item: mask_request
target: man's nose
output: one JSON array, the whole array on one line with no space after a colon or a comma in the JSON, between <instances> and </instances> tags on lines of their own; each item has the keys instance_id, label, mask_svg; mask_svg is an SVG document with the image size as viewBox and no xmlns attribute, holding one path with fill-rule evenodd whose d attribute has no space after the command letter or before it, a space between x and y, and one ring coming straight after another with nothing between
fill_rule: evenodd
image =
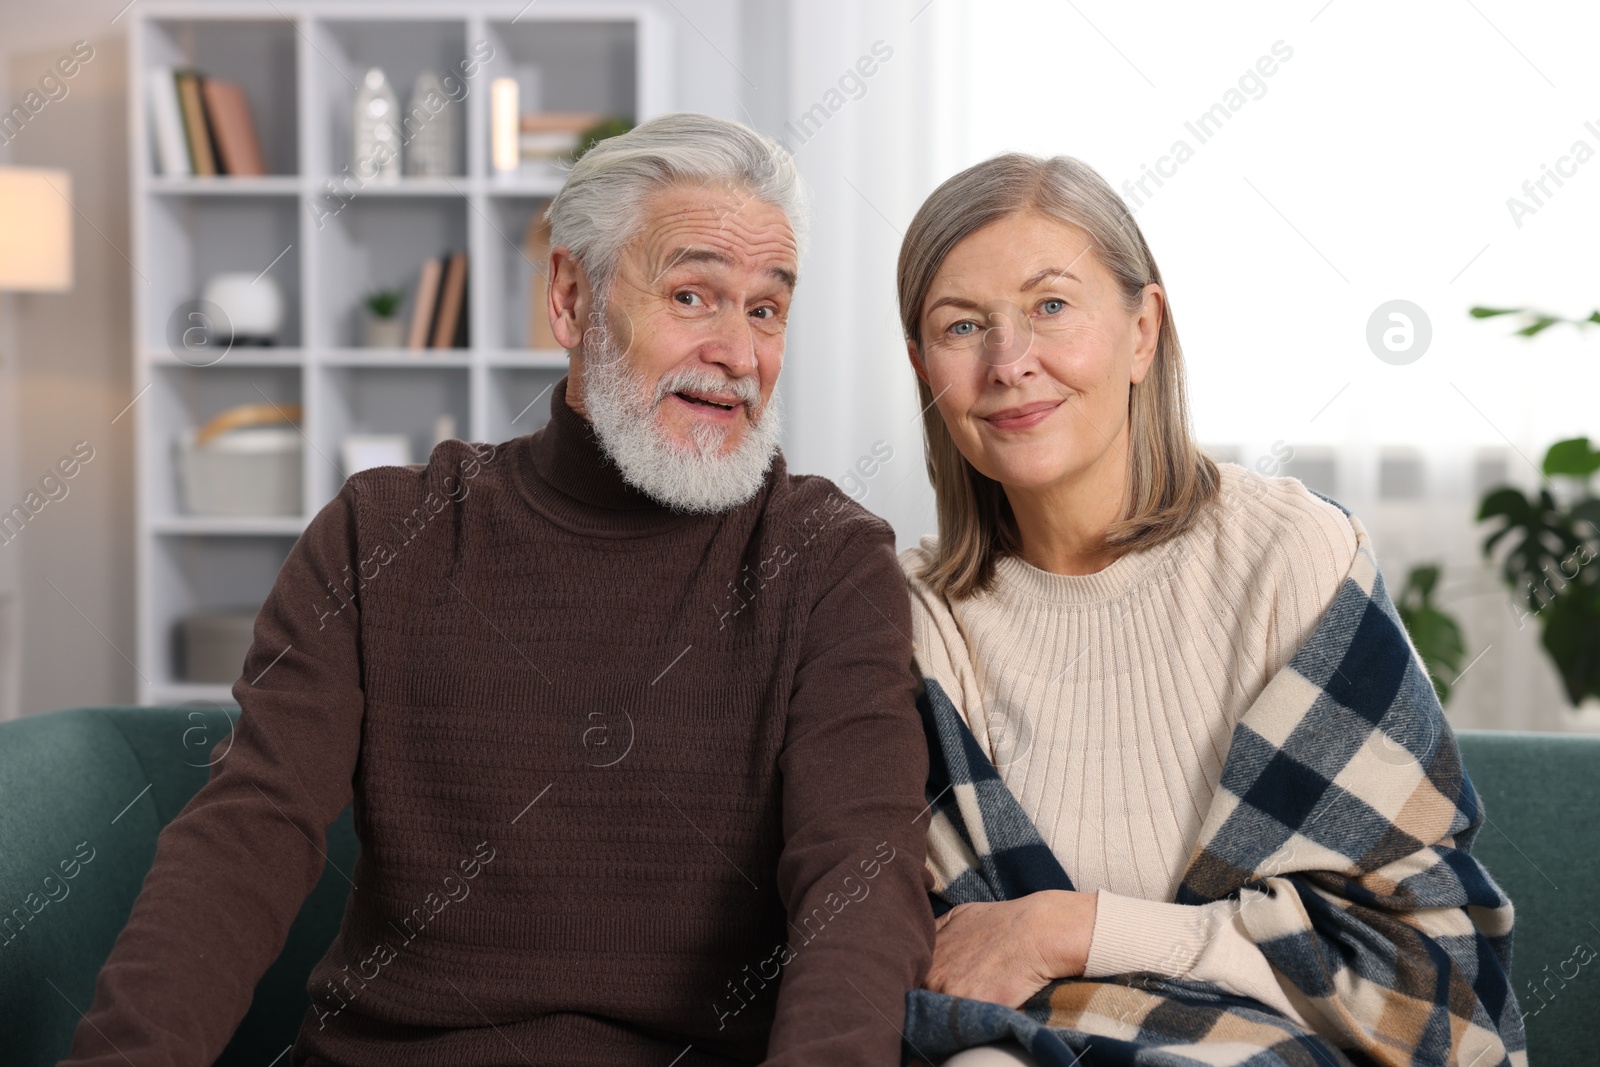
<instances>
[{"instance_id":1,"label":"man's nose","mask_svg":"<svg viewBox=\"0 0 1600 1067\"><path fill-rule=\"evenodd\" d=\"M714 316L709 327L711 331L702 348L703 357L725 366L731 375L736 377L753 373L756 367L755 334L748 318L741 309L736 311L730 309Z\"/></svg>"}]
</instances>

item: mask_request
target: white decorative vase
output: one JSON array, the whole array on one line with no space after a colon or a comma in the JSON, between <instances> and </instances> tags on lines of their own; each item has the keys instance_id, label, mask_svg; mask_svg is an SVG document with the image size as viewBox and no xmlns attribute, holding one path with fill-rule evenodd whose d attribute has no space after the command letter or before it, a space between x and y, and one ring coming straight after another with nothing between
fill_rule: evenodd
<instances>
[{"instance_id":1,"label":"white decorative vase","mask_svg":"<svg viewBox=\"0 0 1600 1067\"><path fill-rule=\"evenodd\" d=\"M402 174L402 151L398 102L381 68L372 68L366 74L356 97L353 119L353 148L352 173L364 183L391 184L399 182Z\"/></svg>"},{"instance_id":2,"label":"white decorative vase","mask_svg":"<svg viewBox=\"0 0 1600 1067\"><path fill-rule=\"evenodd\" d=\"M431 71L424 71L417 78L414 84L407 113L411 125L409 142L405 146L405 174L425 178L442 178L454 174L455 110L439 76Z\"/></svg>"}]
</instances>

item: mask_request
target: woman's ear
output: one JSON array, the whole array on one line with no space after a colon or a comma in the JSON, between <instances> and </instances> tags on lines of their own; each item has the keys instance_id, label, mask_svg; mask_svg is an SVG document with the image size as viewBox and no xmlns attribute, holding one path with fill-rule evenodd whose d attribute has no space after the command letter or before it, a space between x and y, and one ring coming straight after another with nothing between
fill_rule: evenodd
<instances>
[{"instance_id":1,"label":"woman's ear","mask_svg":"<svg viewBox=\"0 0 1600 1067\"><path fill-rule=\"evenodd\" d=\"M1158 345L1162 318L1164 311L1164 294L1159 284L1151 283L1144 287L1142 303L1134 323L1135 345L1129 381L1135 385L1140 384L1150 371Z\"/></svg>"},{"instance_id":2,"label":"woman's ear","mask_svg":"<svg viewBox=\"0 0 1600 1067\"><path fill-rule=\"evenodd\" d=\"M553 336L563 348L571 351L580 349L591 301L590 288L586 273L566 246L557 246L552 249L548 268L547 305Z\"/></svg>"},{"instance_id":3,"label":"woman's ear","mask_svg":"<svg viewBox=\"0 0 1600 1067\"><path fill-rule=\"evenodd\" d=\"M926 372L925 364L919 352L917 342L909 340L906 342L908 357L918 378L925 383L930 383Z\"/></svg>"}]
</instances>

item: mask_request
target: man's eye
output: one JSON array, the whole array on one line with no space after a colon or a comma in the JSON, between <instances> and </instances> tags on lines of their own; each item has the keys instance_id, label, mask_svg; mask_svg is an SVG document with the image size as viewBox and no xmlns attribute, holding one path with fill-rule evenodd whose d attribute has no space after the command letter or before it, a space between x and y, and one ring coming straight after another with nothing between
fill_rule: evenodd
<instances>
[{"instance_id":1,"label":"man's eye","mask_svg":"<svg viewBox=\"0 0 1600 1067\"><path fill-rule=\"evenodd\" d=\"M774 308L765 306L752 309L751 314L756 315L765 320L769 320L775 317L776 313Z\"/></svg>"},{"instance_id":2,"label":"man's eye","mask_svg":"<svg viewBox=\"0 0 1600 1067\"><path fill-rule=\"evenodd\" d=\"M1066 304L1064 300L1056 299L1049 299L1041 303L1041 310L1046 314L1057 314L1066 309Z\"/></svg>"},{"instance_id":3,"label":"man's eye","mask_svg":"<svg viewBox=\"0 0 1600 1067\"><path fill-rule=\"evenodd\" d=\"M698 294L691 291L681 291L674 294L674 300L685 306L701 306L703 302Z\"/></svg>"}]
</instances>

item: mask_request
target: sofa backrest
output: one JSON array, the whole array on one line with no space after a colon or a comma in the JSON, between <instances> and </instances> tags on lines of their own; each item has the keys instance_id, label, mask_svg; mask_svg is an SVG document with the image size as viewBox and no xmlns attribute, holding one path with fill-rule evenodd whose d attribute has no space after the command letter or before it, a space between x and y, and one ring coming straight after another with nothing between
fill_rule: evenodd
<instances>
[{"instance_id":1,"label":"sofa backrest","mask_svg":"<svg viewBox=\"0 0 1600 1067\"><path fill-rule=\"evenodd\" d=\"M0 724L0 1031L4 1064L25 1067L52 1065L67 1054L73 1031L93 1000L95 978L127 919L155 853L157 835L208 779L210 761L224 757L231 727L230 713L211 705L179 708L116 707L71 709ZM337 932L349 885L330 867L295 921L282 954L258 984L252 1007L217 1065L263 1065L291 1043L309 1006L306 978ZM348 809L328 831L327 850L331 861L346 872L353 868L358 844Z\"/></svg>"},{"instance_id":2,"label":"sofa backrest","mask_svg":"<svg viewBox=\"0 0 1600 1067\"><path fill-rule=\"evenodd\" d=\"M1487 819L1472 850L1515 904L1516 918L1513 957L1513 985L1527 1024L1529 1061L1538 1066L1595 1062L1593 1028L1600 1017L1600 889L1600 828L1588 821L1600 808L1600 736L1490 731L1457 731L1467 772L1483 803Z\"/></svg>"}]
</instances>

